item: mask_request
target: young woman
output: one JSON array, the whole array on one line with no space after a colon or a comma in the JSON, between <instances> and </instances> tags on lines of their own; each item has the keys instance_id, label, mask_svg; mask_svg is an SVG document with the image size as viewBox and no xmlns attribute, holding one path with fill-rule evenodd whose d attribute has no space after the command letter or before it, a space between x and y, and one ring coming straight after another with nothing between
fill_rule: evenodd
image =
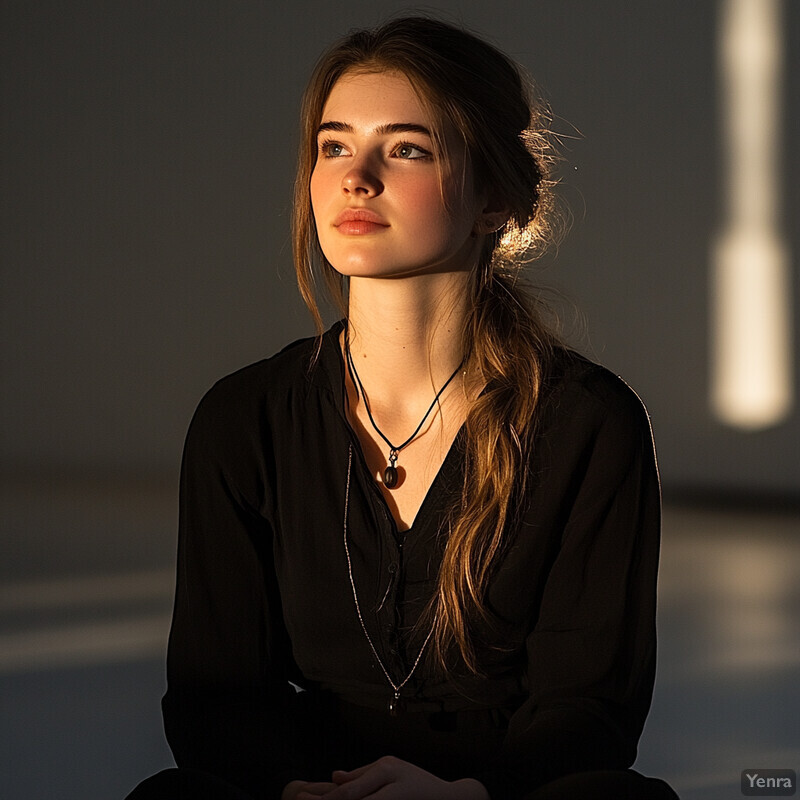
<instances>
[{"instance_id":1,"label":"young woman","mask_svg":"<svg viewBox=\"0 0 800 800\"><path fill-rule=\"evenodd\" d=\"M305 96L295 208L295 257L301 291L321 328L314 289L323 280L341 306L344 319L319 337L294 343L278 354L221 380L203 399L190 426L183 462L178 582L163 709L167 736L179 767L147 781L132 795L300 800L512 800L516 798L675 798L667 785L629 770L650 702L655 666L655 594L659 531L659 487L648 418L638 398L620 379L559 345L516 280L522 258L547 241L552 179L541 111L530 106L518 69L497 50L471 35L431 19L407 18L349 36L320 60Z\"/></svg>"}]
</instances>

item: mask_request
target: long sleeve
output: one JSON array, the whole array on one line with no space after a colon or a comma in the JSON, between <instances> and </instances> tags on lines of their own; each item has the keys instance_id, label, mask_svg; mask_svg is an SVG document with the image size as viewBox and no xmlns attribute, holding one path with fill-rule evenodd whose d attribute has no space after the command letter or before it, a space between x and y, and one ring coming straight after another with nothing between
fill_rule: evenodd
<instances>
[{"instance_id":1,"label":"long sleeve","mask_svg":"<svg viewBox=\"0 0 800 800\"><path fill-rule=\"evenodd\" d=\"M577 771L630 766L649 706L655 666L655 595L660 516L658 479L648 417L636 395L611 372L565 351L548 378L518 521L510 531L508 548L487 586L487 623L476 624L476 646L484 674L469 677L457 662L444 678L424 659L404 689L408 714L392 718L384 712L389 686L371 651L355 609L349 577L355 578L371 638L392 674L405 675L421 644L415 620L430 598L441 557L443 518L459 495L464 455L456 442L431 487L410 532L400 544L389 511L360 458L353 458L352 482L348 484L348 451L357 448L346 420L342 388L343 369L336 325L324 338L314 369L315 340L305 340L222 380L204 397L189 428L182 467L178 581L168 660L168 690L163 703L166 733L178 765L212 772L258 797L271 800L291 778L324 780L331 769L352 768L391 752L446 778L472 777L483 781L494 800L516 800L552 778ZM343 548L342 522L345 503L352 572ZM290 680L308 689L296 695Z\"/></svg>"},{"instance_id":2,"label":"long sleeve","mask_svg":"<svg viewBox=\"0 0 800 800\"><path fill-rule=\"evenodd\" d=\"M202 401L189 428L182 462L177 588L168 655L168 689L162 704L167 738L178 765L210 771L261 797L266 787L275 797L291 775L293 733L286 709L296 700L289 682L291 661L272 561L272 533L267 517L269 476L264 454L269 452L268 434L262 427L242 424L251 410L241 408L242 399L218 384Z\"/></svg>"},{"instance_id":3,"label":"long sleeve","mask_svg":"<svg viewBox=\"0 0 800 800\"><path fill-rule=\"evenodd\" d=\"M565 774L591 769L628 768L636 758L636 746L649 708L655 671L655 607L660 528L660 490L649 421L642 404L628 387L602 370L600 380L583 387L580 404L562 399L543 447L548 452L538 492L563 496L561 536L551 546L553 552L533 627L525 641L527 697L510 719L504 748L494 768L479 776L495 799L522 797L526 790ZM534 503L529 513L534 517L544 503Z\"/></svg>"}]
</instances>

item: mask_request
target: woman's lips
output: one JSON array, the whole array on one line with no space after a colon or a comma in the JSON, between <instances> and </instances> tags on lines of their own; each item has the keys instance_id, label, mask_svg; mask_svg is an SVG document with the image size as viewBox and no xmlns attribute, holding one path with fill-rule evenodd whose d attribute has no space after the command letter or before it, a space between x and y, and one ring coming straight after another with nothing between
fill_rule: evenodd
<instances>
[{"instance_id":1,"label":"woman's lips","mask_svg":"<svg viewBox=\"0 0 800 800\"><path fill-rule=\"evenodd\" d=\"M376 213L365 209L345 209L335 219L333 225L341 233L345 235L362 235L377 232L390 226Z\"/></svg>"},{"instance_id":2,"label":"woman's lips","mask_svg":"<svg viewBox=\"0 0 800 800\"><path fill-rule=\"evenodd\" d=\"M337 230L341 233L347 235L356 235L373 233L388 227L387 225L366 221L351 220L353 221L346 221L337 226Z\"/></svg>"}]
</instances>

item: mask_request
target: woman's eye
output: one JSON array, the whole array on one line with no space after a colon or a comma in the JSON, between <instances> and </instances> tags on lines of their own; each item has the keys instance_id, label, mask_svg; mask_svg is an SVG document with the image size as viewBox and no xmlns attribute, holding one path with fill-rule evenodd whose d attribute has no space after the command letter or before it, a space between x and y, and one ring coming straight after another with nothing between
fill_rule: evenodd
<instances>
[{"instance_id":1,"label":"woman's eye","mask_svg":"<svg viewBox=\"0 0 800 800\"><path fill-rule=\"evenodd\" d=\"M395 156L402 159L412 160L430 157L430 152L410 143L403 143L395 149Z\"/></svg>"},{"instance_id":2,"label":"woman's eye","mask_svg":"<svg viewBox=\"0 0 800 800\"><path fill-rule=\"evenodd\" d=\"M342 144L334 141L325 141L320 143L319 148L322 155L327 158L337 158L347 153L346 150Z\"/></svg>"}]
</instances>

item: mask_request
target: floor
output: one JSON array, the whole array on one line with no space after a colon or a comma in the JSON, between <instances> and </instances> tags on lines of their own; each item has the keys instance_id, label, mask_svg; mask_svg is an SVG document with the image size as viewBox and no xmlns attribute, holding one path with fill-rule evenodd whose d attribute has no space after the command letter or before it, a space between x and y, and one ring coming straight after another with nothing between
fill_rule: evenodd
<instances>
[{"instance_id":1,"label":"floor","mask_svg":"<svg viewBox=\"0 0 800 800\"><path fill-rule=\"evenodd\" d=\"M74 800L122 798L140 779L172 763L161 729L158 702L164 688L163 658L170 613L175 520L174 490L170 482L116 481L109 479L32 481L20 477L6 481L0 496L3 535L0 539L0 784L5 800ZM638 770L668 779L683 800L729 800L740 797L741 770L800 767L800 512L723 511L696 506L668 505L665 510L660 587L660 661L652 711L641 743Z\"/></svg>"}]
</instances>

